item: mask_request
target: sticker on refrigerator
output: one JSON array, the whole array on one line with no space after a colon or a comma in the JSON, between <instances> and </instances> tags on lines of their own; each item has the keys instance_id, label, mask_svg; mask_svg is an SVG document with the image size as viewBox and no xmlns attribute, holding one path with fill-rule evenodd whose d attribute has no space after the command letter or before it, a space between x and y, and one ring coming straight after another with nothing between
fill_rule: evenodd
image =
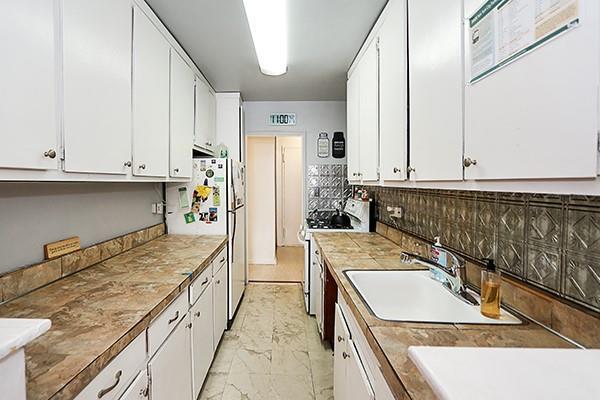
<instances>
[{"instance_id":1,"label":"sticker on refrigerator","mask_svg":"<svg viewBox=\"0 0 600 400\"><path fill-rule=\"evenodd\" d=\"M198 201L202 203L206 201L209 197L210 194L212 190L212 187L208 186L208 182L206 179L204 185L198 185L195 190L194 195L194 201Z\"/></svg>"},{"instance_id":2,"label":"sticker on refrigerator","mask_svg":"<svg viewBox=\"0 0 600 400\"><path fill-rule=\"evenodd\" d=\"M206 176L209 178L212 178L214 175L214 171L212 169L208 169L206 172Z\"/></svg>"},{"instance_id":3,"label":"sticker on refrigerator","mask_svg":"<svg viewBox=\"0 0 600 400\"><path fill-rule=\"evenodd\" d=\"M223 177L217 177L219 176L215 177L214 181L216 182L214 183L221 183L225 182L225 178Z\"/></svg>"},{"instance_id":4,"label":"sticker on refrigerator","mask_svg":"<svg viewBox=\"0 0 600 400\"><path fill-rule=\"evenodd\" d=\"M210 207L209 210L209 214L208 219L209 217L209 222L217 222L218 220L218 212L216 207Z\"/></svg>"},{"instance_id":5,"label":"sticker on refrigerator","mask_svg":"<svg viewBox=\"0 0 600 400\"><path fill-rule=\"evenodd\" d=\"M193 212L189 212L189 213L184 214L184 216L186 224L189 224L195 222L195 217Z\"/></svg>"},{"instance_id":6,"label":"sticker on refrigerator","mask_svg":"<svg viewBox=\"0 0 600 400\"><path fill-rule=\"evenodd\" d=\"M213 192L213 205L216 206L220 206L220 187L216 186L214 186L212 190Z\"/></svg>"},{"instance_id":7,"label":"sticker on refrigerator","mask_svg":"<svg viewBox=\"0 0 600 400\"><path fill-rule=\"evenodd\" d=\"M200 171L204 172L205 170L206 172L206 160L200 160Z\"/></svg>"},{"instance_id":8,"label":"sticker on refrigerator","mask_svg":"<svg viewBox=\"0 0 600 400\"><path fill-rule=\"evenodd\" d=\"M182 187L178 189L179 197L179 203L180 209L187 209L189 206L188 196L187 191L187 187Z\"/></svg>"},{"instance_id":9,"label":"sticker on refrigerator","mask_svg":"<svg viewBox=\"0 0 600 400\"><path fill-rule=\"evenodd\" d=\"M208 212L202 212L198 214L198 221L203 222L208 222Z\"/></svg>"}]
</instances>

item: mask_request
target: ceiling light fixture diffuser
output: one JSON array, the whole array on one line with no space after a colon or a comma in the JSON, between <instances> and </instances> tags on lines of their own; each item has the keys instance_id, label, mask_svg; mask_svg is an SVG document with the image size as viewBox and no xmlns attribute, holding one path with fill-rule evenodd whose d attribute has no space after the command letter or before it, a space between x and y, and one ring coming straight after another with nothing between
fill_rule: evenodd
<instances>
[{"instance_id":1,"label":"ceiling light fixture diffuser","mask_svg":"<svg viewBox=\"0 0 600 400\"><path fill-rule=\"evenodd\" d=\"M254 45L261 72L265 74L274 76L281 75L287 72L287 33L288 29L286 0L243 0L244 5L253 40Z\"/></svg>"}]
</instances>

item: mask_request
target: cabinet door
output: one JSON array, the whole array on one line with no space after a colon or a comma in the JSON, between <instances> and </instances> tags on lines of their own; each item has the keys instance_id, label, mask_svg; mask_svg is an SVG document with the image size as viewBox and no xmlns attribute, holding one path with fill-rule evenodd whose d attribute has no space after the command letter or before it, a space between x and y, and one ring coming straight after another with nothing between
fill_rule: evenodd
<instances>
[{"instance_id":1,"label":"cabinet door","mask_svg":"<svg viewBox=\"0 0 600 400\"><path fill-rule=\"evenodd\" d=\"M223 333L227 327L227 323L228 319L227 314L227 267L223 266L217 273L214 278L214 302L213 306L214 314L213 319L214 317L214 349L216 349L219 343Z\"/></svg>"},{"instance_id":2,"label":"cabinet door","mask_svg":"<svg viewBox=\"0 0 600 400\"><path fill-rule=\"evenodd\" d=\"M170 177L183 177L187 178L191 177L192 167L192 150L194 130L194 74L190 68L176 51L171 48L171 71L170 110Z\"/></svg>"},{"instance_id":3,"label":"cabinet door","mask_svg":"<svg viewBox=\"0 0 600 400\"><path fill-rule=\"evenodd\" d=\"M409 177L414 180L462 180L463 114L463 62L462 39L462 1L408 0L409 76L410 166L416 170Z\"/></svg>"},{"instance_id":4,"label":"cabinet door","mask_svg":"<svg viewBox=\"0 0 600 400\"><path fill-rule=\"evenodd\" d=\"M211 149L214 144L216 113L216 105L214 92L210 88L201 78L196 77L196 87L195 91L196 97L195 120L195 135L194 144L203 148Z\"/></svg>"},{"instance_id":5,"label":"cabinet door","mask_svg":"<svg viewBox=\"0 0 600 400\"><path fill-rule=\"evenodd\" d=\"M147 371L145 370L141 371L131 384L127 390L122 394L119 400L147 400L149 396L148 378Z\"/></svg>"},{"instance_id":6,"label":"cabinet door","mask_svg":"<svg viewBox=\"0 0 600 400\"><path fill-rule=\"evenodd\" d=\"M347 85L347 172L349 181L360 181L360 163L360 137L359 133L360 109L360 91L360 72L357 66L348 78Z\"/></svg>"},{"instance_id":7,"label":"cabinet door","mask_svg":"<svg viewBox=\"0 0 600 400\"><path fill-rule=\"evenodd\" d=\"M408 133L407 80L406 49L407 45L406 36L406 0L393 0L388 3L388 12L385 20L380 30L379 57L379 72L380 142L381 176L384 181L401 181L406 179Z\"/></svg>"},{"instance_id":8,"label":"cabinet door","mask_svg":"<svg viewBox=\"0 0 600 400\"><path fill-rule=\"evenodd\" d=\"M359 142L360 146L359 154L360 162L360 178L365 182L373 182L378 180L379 150L379 126L378 103L379 90L378 73L378 48L377 39L374 39L370 44L359 62L360 76L359 101L360 106L359 119L359 134L360 138Z\"/></svg>"},{"instance_id":9,"label":"cabinet door","mask_svg":"<svg viewBox=\"0 0 600 400\"><path fill-rule=\"evenodd\" d=\"M348 350L347 345L350 338L350 334L339 305L336 303L335 320L334 360L334 367L333 374L334 380L333 387L335 399L347 399L351 398L351 392L347 391L346 374L346 359L348 356Z\"/></svg>"},{"instance_id":10,"label":"cabinet door","mask_svg":"<svg viewBox=\"0 0 600 400\"><path fill-rule=\"evenodd\" d=\"M90 0L83 2L76 0L63 0L63 7L64 144L65 148L65 170L69 172L81 172L115 174L126 174L130 170L126 165L131 159L131 72L132 10L130 2L119 0Z\"/></svg>"},{"instance_id":11,"label":"cabinet door","mask_svg":"<svg viewBox=\"0 0 600 400\"><path fill-rule=\"evenodd\" d=\"M465 179L537 179L560 178L592 178L597 175L598 135L599 128L598 111L600 56L600 1L578 1L580 25L545 43L527 54L478 81L465 85L465 157L476 160L477 164L465 168ZM466 24L466 74L468 82L472 79L470 64L470 28ZM468 17L481 5L482 1L470 1L470 9L465 11ZM554 3L539 2L539 7L546 7Z\"/></svg>"},{"instance_id":12,"label":"cabinet door","mask_svg":"<svg viewBox=\"0 0 600 400\"><path fill-rule=\"evenodd\" d=\"M356 347L352 340L348 340L347 347L347 356L345 360L347 364L346 369L346 386L345 391L349 394L346 398L354 400L374 400L375 396L363 365L358 354Z\"/></svg>"},{"instance_id":13,"label":"cabinet door","mask_svg":"<svg viewBox=\"0 0 600 400\"><path fill-rule=\"evenodd\" d=\"M184 400L192 400L191 351L189 325L189 315L186 315L149 362L148 366L151 379L150 393L153 400L169 400L173 399Z\"/></svg>"},{"instance_id":14,"label":"cabinet door","mask_svg":"<svg viewBox=\"0 0 600 400\"><path fill-rule=\"evenodd\" d=\"M169 139L169 57L170 47L166 40L143 12L135 6L134 11L133 44L133 159L132 171L134 175L145 176L166 177L168 173Z\"/></svg>"},{"instance_id":15,"label":"cabinet door","mask_svg":"<svg viewBox=\"0 0 600 400\"><path fill-rule=\"evenodd\" d=\"M191 333L192 339L193 393L193 397L195 400L198 396L213 359L214 350L213 335L213 287L211 283L190 310L192 325Z\"/></svg>"},{"instance_id":16,"label":"cabinet door","mask_svg":"<svg viewBox=\"0 0 600 400\"><path fill-rule=\"evenodd\" d=\"M0 16L0 53L2 57L0 64L0 72L3 77L0 87L0 140L5 146L0 155L0 168L57 169L58 164L56 92L56 55L55 22L56 2L45 0L20 0L4 2Z\"/></svg>"}]
</instances>

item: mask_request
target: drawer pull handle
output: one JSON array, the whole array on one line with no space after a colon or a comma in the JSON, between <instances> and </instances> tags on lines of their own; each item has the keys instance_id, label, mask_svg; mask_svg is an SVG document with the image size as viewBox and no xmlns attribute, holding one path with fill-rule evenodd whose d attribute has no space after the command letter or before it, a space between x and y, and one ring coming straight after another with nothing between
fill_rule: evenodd
<instances>
[{"instance_id":1,"label":"drawer pull handle","mask_svg":"<svg viewBox=\"0 0 600 400\"><path fill-rule=\"evenodd\" d=\"M208 278L207 276L202 283L201 281L201 286L205 285L207 284L209 279Z\"/></svg>"},{"instance_id":2,"label":"drawer pull handle","mask_svg":"<svg viewBox=\"0 0 600 400\"><path fill-rule=\"evenodd\" d=\"M195 313L196 318L197 317L200 317L201 316L201 312L199 311Z\"/></svg>"},{"instance_id":3,"label":"drawer pull handle","mask_svg":"<svg viewBox=\"0 0 600 400\"><path fill-rule=\"evenodd\" d=\"M177 320L178 320L179 316L179 311L176 311L175 316L171 319L168 320L168 323L169 325Z\"/></svg>"},{"instance_id":4,"label":"drawer pull handle","mask_svg":"<svg viewBox=\"0 0 600 400\"><path fill-rule=\"evenodd\" d=\"M110 387L103 389L98 392L98 399L102 398L103 397L114 389L119 385L122 374L122 370L119 370L115 375L115 377L116 381Z\"/></svg>"},{"instance_id":5,"label":"drawer pull handle","mask_svg":"<svg viewBox=\"0 0 600 400\"><path fill-rule=\"evenodd\" d=\"M344 359L346 359L350 357L346 352L343 352L342 355Z\"/></svg>"},{"instance_id":6,"label":"drawer pull handle","mask_svg":"<svg viewBox=\"0 0 600 400\"><path fill-rule=\"evenodd\" d=\"M225 257L223 257L220 261L220 263L223 263L225 261Z\"/></svg>"}]
</instances>

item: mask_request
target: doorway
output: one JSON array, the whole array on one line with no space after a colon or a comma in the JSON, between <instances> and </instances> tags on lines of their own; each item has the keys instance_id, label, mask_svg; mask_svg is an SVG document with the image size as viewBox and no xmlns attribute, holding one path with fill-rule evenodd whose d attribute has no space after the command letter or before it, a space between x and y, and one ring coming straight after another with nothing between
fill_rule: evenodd
<instances>
[{"instance_id":1,"label":"doorway","mask_svg":"<svg viewBox=\"0 0 600 400\"><path fill-rule=\"evenodd\" d=\"M247 158L248 251L249 281L260 282L303 282L304 252L303 243L298 238L297 234L304 216L304 164L303 137L299 135L262 135L260 136L248 136L246 140Z\"/></svg>"}]
</instances>

